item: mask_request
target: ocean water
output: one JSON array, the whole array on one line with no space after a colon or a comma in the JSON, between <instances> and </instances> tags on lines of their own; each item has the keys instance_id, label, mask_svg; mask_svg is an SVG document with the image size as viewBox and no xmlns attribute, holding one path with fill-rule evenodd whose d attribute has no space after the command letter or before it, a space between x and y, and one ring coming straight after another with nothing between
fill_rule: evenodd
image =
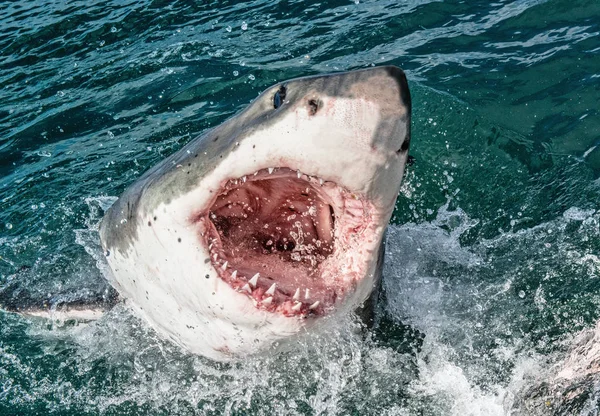
<instances>
[{"instance_id":1,"label":"ocean water","mask_svg":"<svg viewBox=\"0 0 600 416\"><path fill-rule=\"evenodd\" d=\"M577 339L594 329L600 302L600 3L596 0L437 1L359 0L320 2L8 1L0 3L0 294L7 300L44 300L51 306L74 300L93 300L109 294L97 232L98 220L119 194L148 168L241 109L269 85L288 78L388 64L400 65L407 73L413 98L413 137L410 153L416 161L408 170L388 234L382 298L377 306L375 327L365 329L353 316L336 323L330 334L308 334L292 349L223 365L184 352L159 338L126 308L119 305L100 320L87 326L35 320L0 312L0 415L274 415L597 415L600 411L600 375L558 380L557 371L570 365L566 358Z\"/></svg>"}]
</instances>

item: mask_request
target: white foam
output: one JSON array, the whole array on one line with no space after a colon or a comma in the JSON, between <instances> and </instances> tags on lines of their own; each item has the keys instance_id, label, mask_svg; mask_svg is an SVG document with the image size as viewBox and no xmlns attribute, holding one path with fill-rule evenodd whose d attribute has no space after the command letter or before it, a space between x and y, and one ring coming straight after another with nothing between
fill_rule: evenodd
<instances>
[{"instance_id":1,"label":"white foam","mask_svg":"<svg viewBox=\"0 0 600 416\"><path fill-rule=\"evenodd\" d=\"M377 336L350 318L326 323L325 327L300 339L297 346L274 347L277 353L265 354L232 364L216 364L207 359L187 354L149 329L125 306L119 306L102 319L89 325L50 330L44 325L32 323L28 333L44 340L44 355L56 354L56 345L68 345L65 366L83 374L121 378L118 389L84 385L76 387L60 384L34 373L36 365L20 360L18 366L7 363L20 374L29 374L31 388L28 394L48 401L48 409L58 408L52 397L60 390L66 393L61 405L82 406L105 413L131 402L152 411L167 408L175 413L217 411L227 415L258 408L272 414L318 414L379 413L386 415L442 414L447 415L497 416L515 414L515 404L528 399L522 391L552 377L547 376L550 357L537 354L526 335L519 332L520 317L527 312L552 310L551 290L541 282L538 287L526 288L519 273L526 266L511 259L525 246L544 259L557 250L561 260L580 268L592 263L589 258L565 254L574 250L564 233L567 222L577 221L586 234L595 232L598 214L567 216L530 228L508 233L467 246L460 240L478 224L460 209L452 210L445 204L432 222L389 227L383 285L388 299L387 311L394 321L410 325L425 335L418 352L397 348L390 340L412 336L396 328ZM77 240L100 264L103 260L95 229L76 231ZM7 395L19 388L16 382L3 385ZM547 248L542 238L548 235L552 246ZM523 299L518 296L520 289L526 293ZM539 272L546 273L541 264Z\"/></svg>"}]
</instances>

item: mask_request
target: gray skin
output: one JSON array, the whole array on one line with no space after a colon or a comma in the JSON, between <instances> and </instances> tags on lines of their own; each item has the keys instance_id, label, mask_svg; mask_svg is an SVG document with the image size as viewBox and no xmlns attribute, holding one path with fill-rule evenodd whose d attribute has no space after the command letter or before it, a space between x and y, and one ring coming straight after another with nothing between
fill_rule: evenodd
<instances>
[{"instance_id":1,"label":"gray skin","mask_svg":"<svg viewBox=\"0 0 600 416\"><path fill-rule=\"evenodd\" d=\"M399 85L402 96L401 101L407 108L407 118L411 113L411 100L405 73L396 66L384 66L369 69L328 75L299 78L277 84L263 92L250 106L217 127L200 136L175 153L152 168L126 190L119 199L106 213L100 226L100 236L105 250L126 252L130 244L136 239L138 226L144 226L136 220L145 216L136 214L137 210L146 213L152 211L159 203L168 201L193 189L202 177L210 173L228 153L237 151L237 144L253 133L265 129L285 115L286 111L310 92L316 91L328 96L343 97L351 97L356 93L352 86L363 83L380 71L391 76ZM381 137L389 137L393 135L398 123L383 119L379 127ZM398 152L408 153L410 141L410 123L407 119L408 129L399 141ZM283 87L286 91L285 98L286 104L274 109L274 94ZM318 107L319 103L318 98L305 104ZM119 226L117 233L114 225L119 224L124 217L128 220ZM185 169L177 169L176 165L181 165Z\"/></svg>"}]
</instances>

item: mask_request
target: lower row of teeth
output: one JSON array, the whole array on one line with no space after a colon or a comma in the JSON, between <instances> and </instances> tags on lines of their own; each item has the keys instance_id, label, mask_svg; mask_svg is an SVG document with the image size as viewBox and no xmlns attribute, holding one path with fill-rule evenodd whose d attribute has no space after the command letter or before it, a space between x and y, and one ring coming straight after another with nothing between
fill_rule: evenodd
<instances>
[{"instance_id":1,"label":"lower row of teeth","mask_svg":"<svg viewBox=\"0 0 600 416\"><path fill-rule=\"evenodd\" d=\"M294 304L291 309L295 312L300 311L304 305L308 305L308 310L314 310L320 305L320 301L316 301L311 304L301 302L301 289L297 288L292 298ZM240 292L244 292L251 296L254 290L258 287L258 280L260 277L260 273L257 273L251 278L243 286L235 288ZM273 283L264 293L265 297L263 297L261 301L256 303L267 307L273 305L273 297L277 288L277 284ZM239 280L238 275L238 271L234 270L231 274L231 278L235 281ZM304 294L304 300L306 301L310 299L310 289L305 289ZM228 261L225 261L220 267L221 271L226 271L228 267ZM213 259L216 263L218 259L217 254L213 254Z\"/></svg>"}]
</instances>

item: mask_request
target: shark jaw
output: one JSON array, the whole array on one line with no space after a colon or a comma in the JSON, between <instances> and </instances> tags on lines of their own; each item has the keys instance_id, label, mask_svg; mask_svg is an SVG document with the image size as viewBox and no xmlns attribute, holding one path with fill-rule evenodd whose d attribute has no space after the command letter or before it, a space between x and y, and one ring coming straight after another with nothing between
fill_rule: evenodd
<instances>
[{"instance_id":1,"label":"shark jaw","mask_svg":"<svg viewBox=\"0 0 600 416\"><path fill-rule=\"evenodd\" d=\"M395 66L291 80L268 89L245 110L191 143L155 167L132 185L106 214L99 231L112 273L109 280L136 311L164 336L192 352L218 360L228 360L260 351L313 325L323 317L353 311L367 299L379 277L381 241L392 212L404 170L410 136L410 100L405 75Z\"/></svg>"},{"instance_id":2,"label":"shark jaw","mask_svg":"<svg viewBox=\"0 0 600 416\"><path fill-rule=\"evenodd\" d=\"M290 317L316 317L334 309L336 302L345 298L367 274L365 267L374 253L362 248L378 239L379 219L372 203L329 181L286 168L272 167L226 182L206 214L201 212L193 221L198 227L201 240L208 248L210 262L219 277L233 289L251 299L256 308Z\"/></svg>"}]
</instances>

